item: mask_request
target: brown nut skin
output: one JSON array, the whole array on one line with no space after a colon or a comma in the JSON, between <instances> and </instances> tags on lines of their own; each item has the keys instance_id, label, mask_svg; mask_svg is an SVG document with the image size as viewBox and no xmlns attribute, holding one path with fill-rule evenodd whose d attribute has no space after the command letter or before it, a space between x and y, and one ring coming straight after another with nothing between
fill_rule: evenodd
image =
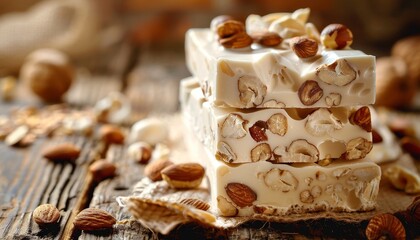
<instances>
[{"instance_id":1,"label":"brown nut skin","mask_svg":"<svg viewBox=\"0 0 420 240\"><path fill-rule=\"evenodd\" d=\"M353 35L351 31L345 25L341 24L330 24L323 29L320 36L323 46L330 49L342 49L348 47L352 44L353 40Z\"/></svg>"},{"instance_id":2,"label":"brown nut skin","mask_svg":"<svg viewBox=\"0 0 420 240\"><path fill-rule=\"evenodd\" d=\"M146 166L144 170L144 174L151 180L154 182L162 180L162 178L161 171L168 166L174 164L173 162L167 159L163 158L161 158L150 163Z\"/></svg>"},{"instance_id":3,"label":"brown nut skin","mask_svg":"<svg viewBox=\"0 0 420 240\"><path fill-rule=\"evenodd\" d=\"M380 239L380 237L388 236L392 239L397 239L406 240L406 232L404 227L400 220L394 216L390 214L380 214L372 218L369 222L365 232L367 239L372 240Z\"/></svg>"},{"instance_id":4,"label":"brown nut skin","mask_svg":"<svg viewBox=\"0 0 420 240\"><path fill-rule=\"evenodd\" d=\"M406 136L401 139L400 143L403 150L408 153L414 158L416 159L420 159L420 141L417 139L412 137Z\"/></svg>"},{"instance_id":5,"label":"brown nut skin","mask_svg":"<svg viewBox=\"0 0 420 240\"><path fill-rule=\"evenodd\" d=\"M229 197L238 207L242 208L250 206L252 206L253 202L257 200L257 196L256 194L251 188L244 184L233 182L235 183L230 183L225 186L225 188L226 192Z\"/></svg>"},{"instance_id":6,"label":"brown nut skin","mask_svg":"<svg viewBox=\"0 0 420 240\"><path fill-rule=\"evenodd\" d=\"M251 37L245 32L240 32L228 37L219 39L219 42L223 47L233 49L243 48L247 47L251 45L253 41Z\"/></svg>"},{"instance_id":7,"label":"brown nut skin","mask_svg":"<svg viewBox=\"0 0 420 240\"><path fill-rule=\"evenodd\" d=\"M318 44L316 41L309 38L303 37L294 37L290 42L290 46L294 53L300 58L307 58L312 57L316 55L318 50Z\"/></svg>"},{"instance_id":8,"label":"brown nut skin","mask_svg":"<svg viewBox=\"0 0 420 240\"><path fill-rule=\"evenodd\" d=\"M73 223L74 223L75 228L86 231L93 231L107 229L111 229L116 222L116 219L111 215L107 212L103 210L95 208L87 208L83 210L82 210L76 217Z\"/></svg>"},{"instance_id":9,"label":"brown nut skin","mask_svg":"<svg viewBox=\"0 0 420 240\"><path fill-rule=\"evenodd\" d=\"M103 126L99 129L99 137L104 143L109 144L123 144L125 140L125 136L121 129L117 126L108 124Z\"/></svg>"},{"instance_id":10,"label":"brown nut skin","mask_svg":"<svg viewBox=\"0 0 420 240\"><path fill-rule=\"evenodd\" d=\"M351 114L350 118L349 116L349 122L350 120L351 124L356 125L368 132L372 132L371 118L370 111L369 107L364 106L364 107L359 108L358 110Z\"/></svg>"},{"instance_id":11,"label":"brown nut skin","mask_svg":"<svg viewBox=\"0 0 420 240\"><path fill-rule=\"evenodd\" d=\"M217 31L217 27L218 25L223 23L229 20L234 20L234 18L232 16L228 15L219 15L212 19L210 26L211 30L218 32Z\"/></svg>"},{"instance_id":12,"label":"brown nut skin","mask_svg":"<svg viewBox=\"0 0 420 240\"><path fill-rule=\"evenodd\" d=\"M67 56L63 53L57 50L51 49L39 49L28 56L20 71L20 78L27 84L34 94L35 94L45 102L57 102L61 101L63 96L69 89L73 81L74 75L74 70Z\"/></svg>"},{"instance_id":13,"label":"brown nut skin","mask_svg":"<svg viewBox=\"0 0 420 240\"><path fill-rule=\"evenodd\" d=\"M301 102L306 106L310 106L314 104L319 100L321 99L323 95L323 91L316 81L312 80L307 80L299 87L298 91L298 95Z\"/></svg>"},{"instance_id":14,"label":"brown nut skin","mask_svg":"<svg viewBox=\"0 0 420 240\"><path fill-rule=\"evenodd\" d=\"M200 164L196 163L182 163L180 164L173 164L166 167L161 171L162 178L173 188L184 189L195 188L199 186L204 176L205 170Z\"/></svg>"},{"instance_id":15,"label":"brown nut skin","mask_svg":"<svg viewBox=\"0 0 420 240\"><path fill-rule=\"evenodd\" d=\"M245 31L245 27L243 23L235 20L227 20L217 25L216 30L218 35L220 39L229 38L239 33L244 33Z\"/></svg>"},{"instance_id":16,"label":"brown nut skin","mask_svg":"<svg viewBox=\"0 0 420 240\"><path fill-rule=\"evenodd\" d=\"M372 129L372 143L374 144L383 142L383 139L381 135L374 129Z\"/></svg>"},{"instance_id":17,"label":"brown nut skin","mask_svg":"<svg viewBox=\"0 0 420 240\"><path fill-rule=\"evenodd\" d=\"M101 160L96 161L89 166L89 170L93 177L94 181L99 182L107 178L110 178L115 176L117 167L111 162L107 160L103 159Z\"/></svg>"},{"instance_id":18,"label":"brown nut skin","mask_svg":"<svg viewBox=\"0 0 420 240\"><path fill-rule=\"evenodd\" d=\"M251 34L251 36L254 41L255 42L263 46L268 47L274 47L280 44L283 40L278 33L272 32L257 32L259 33L255 33Z\"/></svg>"},{"instance_id":19,"label":"brown nut skin","mask_svg":"<svg viewBox=\"0 0 420 240\"><path fill-rule=\"evenodd\" d=\"M268 138L265 132L268 128L268 126L266 122L264 121L257 121L254 125L249 128L249 131L251 136L256 142L267 141L268 139Z\"/></svg>"},{"instance_id":20,"label":"brown nut skin","mask_svg":"<svg viewBox=\"0 0 420 240\"><path fill-rule=\"evenodd\" d=\"M412 102L416 93L416 81L408 77L408 72L406 63L400 58L396 57L382 57L377 59L376 64L376 99L375 106L383 106L391 108L403 108L411 105Z\"/></svg>"},{"instance_id":21,"label":"brown nut skin","mask_svg":"<svg viewBox=\"0 0 420 240\"><path fill-rule=\"evenodd\" d=\"M34 209L32 217L33 219L40 227L45 227L50 226L56 224L59 220L61 216L59 211L54 205L50 204L43 204Z\"/></svg>"},{"instance_id":22,"label":"brown nut skin","mask_svg":"<svg viewBox=\"0 0 420 240\"><path fill-rule=\"evenodd\" d=\"M63 143L53 146L51 146L43 150L42 155L45 158L53 162L65 162L74 163L79 156L81 151L80 148L71 143Z\"/></svg>"}]
</instances>

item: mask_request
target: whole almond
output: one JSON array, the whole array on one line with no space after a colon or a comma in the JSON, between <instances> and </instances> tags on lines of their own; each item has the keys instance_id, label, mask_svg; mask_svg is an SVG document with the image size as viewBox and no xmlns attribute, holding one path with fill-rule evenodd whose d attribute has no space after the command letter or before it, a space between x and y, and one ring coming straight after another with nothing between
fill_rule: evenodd
<instances>
[{"instance_id":1,"label":"whole almond","mask_svg":"<svg viewBox=\"0 0 420 240\"><path fill-rule=\"evenodd\" d=\"M162 180L162 178L161 171L168 166L172 165L174 163L173 162L165 158L160 158L162 159L158 159L148 164L145 168L144 172L147 177L153 181L158 181Z\"/></svg>"},{"instance_id":2,"label":"whole almond","mask_svg":"<svg viewBox=\"0 0 420 240\"><path fill-rule=\"evenodd\" d=\"M116 223L116 219L111 215L107 212L103 210L95 208L88 208L83 210L76 216L76 217L74 221L74 225L78 230L92 231L112 228L115 223Z\"/></svg>"},{"instance_id":3,"label":"whole almond","mask_svg":"<svg viewBox=\"0 0 420 240\"><path fill-rule=\"evenodd\" d=\"M291 48L294 52L299 58L307 58L312 57L316 55L318 50L318 43L314 40L304 37L296 37L291 40L290 45Z\"/></svg>"},{"instance_id":4,"label":"whole almond","mask_svg":"<svg viewBox=\"0 0 420 240\"><path fill-rule=\"evenodd\" d=\"M89 171L90 171L92 175L94 180L97 182L99 182L107 178L114 177L115 175L116 170L116 166L111 162L107 160L100 160L96 161L89 166Z\"/></svg>"},{"instance_id":5,"label":"whole almond","mask_svg":"<svg viewBox=\"0 0 420 240\"><path fill-rule=\"evenodd\" d=\"M34 221L41 227L44 227L52 225L57 223L60 218L60 213L59 211L54 205L50 204L43 204L34 209L32 217Z\"/></svg>"},{"instance_id":6,"label":"whole almond","mask_svg":"<svg viewBox=\"0 0 420 240\"><path fill-rule=\"evenodd\" d=\"M225 188L226 192L229 197L237 206L242 208L250 206L252 206L253 202L257 200L257 196L256 194L251 188L244 184L238 183L229 183Z\"/></svg>"},{"instance_id":7,"label":"whole almond","mask_svg":"<svg viewBox=\"0 0 420 240\"><path fill-rule=\"evenodd\" d=\"M117 126L113 125L105 125L101 127L99 131L99 138L104 142L107 144L123 144L125 139L125 136L121 129Z\"/></svg>"},{"instance_id":8,"label":"whole almond","mask_svg":"<svg viewBox=\"0 0 420 240\"><path fill-rule=\"evenodd\" d=\"M199 186L204 176L205 170L200 164L196 163L183 163L181 164L174 164L169 166L165 168L161 171L162 178L173 188L194 188Z\"/></svg>"},{"instance_id":9,"label":"whole almond","mask_svg":"<svg viewBox=\"0 0 420 240\"><path fill-rule=\"evenodd\" d=\"M74 163L79 156L81 151L80 152L80 148L71 143L62 143L57 145L48 147L42 152L42 156L47 159L54 162L69 162Z\"/></svg>"}]
</instances>

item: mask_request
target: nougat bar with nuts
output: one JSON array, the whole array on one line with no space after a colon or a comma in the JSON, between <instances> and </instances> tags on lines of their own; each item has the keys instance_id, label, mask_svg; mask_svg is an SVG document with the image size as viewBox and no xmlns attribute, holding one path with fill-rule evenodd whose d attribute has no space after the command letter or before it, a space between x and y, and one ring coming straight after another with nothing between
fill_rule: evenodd
<instances>
[{"instance_id":1,"label":"nougat bar with nuts","mask_svg":"<svg viewBox=\"0 0 420 240\"><path fill-rule=\"evenodd\" d=\"M183 79L181 86L181 103L184 119L200 140L218 160L228 163L247 163L263 161L278 163L310 162L312 163L328 161L339 159L352 160L363 159L370 151L372 147L372 133L370 115L370 109L366 107L346 107L301 109L293 108L277 109L273 108L267 109L240 109L219 107L206 100L201 90L194 82L194 78Z\"/></svg>"},{"instance_id":2,"label":"nougat bar with nuts","mask_svg":"<svg viewBox=\"0 0 420 240\"><path fill-rule=\"evenodd\" d=\"M374 104L375 98L375 57L353 49L347 48L340 50L327 49L320 45L315 56L308 58L300 58L291 48L287 39L277 46L273 47L263 47L255 43L247 47L236 49L225 48L219 44L217 34L210 29L190 29L186 35L186 60L188 68L192 74L200 80L200 85L206 97L217 105L239 108L302 108L349 106Z\"/></svg>"},{"instance_id":3,"label":"nougat bar with nuts","mask_svg":"<svg viewBox=\"0 0 420 240\"><path fill-rule=\"evenodd\" d=\"M322 166L312 163L276 164L265 161L233 166L217 160L192 133L186 135L186 141L190 155L195 159L201 159L206 167L206 173L208 177L211 191L211 211L219 215L228 217L239 216L279 216L297 213L328 211L335 212L346 212L367 211L375 209L381 175L381 168L374 163L366 160L346 161L336 161L327 166Z\"/></svg>"}]
</instances>

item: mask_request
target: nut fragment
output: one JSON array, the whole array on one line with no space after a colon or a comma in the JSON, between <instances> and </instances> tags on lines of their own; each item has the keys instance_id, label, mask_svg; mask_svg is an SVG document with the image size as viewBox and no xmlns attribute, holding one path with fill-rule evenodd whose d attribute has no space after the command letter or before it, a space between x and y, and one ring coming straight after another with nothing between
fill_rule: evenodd
<instances>
[{"instance_id":1,"label":"nut fragment","mask_svg":"<svg viewBox=\"0 0 420 240\"><path fill-rule=\"evenodd\" d=\"M19 143L26 137L29 132L29 128L25 125L23 125L18 127L10 133L9 133L5 139L5 143L9 146L14 146L19 145Z\"/></svg>"},{"instance_id":2,"label":"nut fragment","mask_svg":"<svg viewBox=\"0 0 420 240\"><path fill-rule=\"evenodd\" d=\"M228 38L233 36L239 33L245 33L245 27L243 23L235 20L227 20L220 23L216 26L216 30L218 35L220 39Z\"/></svg>"},{"instance_id":3,"label":"nut fragment","mask_svg":"<svg viewBox=\"0 0 420 240\"><path fill-rule=\"evenodd\" d=\"M173 162L165 158L160 158L150 163L146 166L144 170L144 174L150 179L155 182L155 181L159 181L163 179L162 178L161 171L168 166L172 165L174 163Z\"/></svg>"},{"instance_id":4,"label":"nut fragment","mask_svg":"<svg viewBox=\"0 0 420 240\"><path fill-rule=\"evenodd\" d=\"M254 41L255 42L267 47L273 47L279 45L283 40L279 35L278 33L272 32L255 32L257 33L252 33L251 36Z\"/></svg>"},{"instance_id":5,"label":"nut fragment","mask_svg":"<svg viewBox=\"0 0 420 240\"><path fill-rule=\"evenodd\" d=\"M116 166L111 162L107 160L103 159L102 160L98 160L93 163L89 166L89 170L92 175L94 180L97 182L99 182L107 178L110 178L115 176L116 170Z\"/></svg>"},{"instance_id":6,"label":"nut fragment","mask_svg":"<svg viewBox=\"0 0 420 240\"><path fill-rule=\"evenodd\" d=\"M234 162L237 158L236 154L234 152L230 146L227 143L223 142L219 142L218 145L218 150L215 156L216 158L216 159L224 161L229 163Z\"/></svg>"},{"instance_id":7,"label":"nut fragment","mask_svg":"<svg viewBox=\"0 0 420 240\"><path fill-rule=\"evenodd\" d=\"M153 150L152 146L149 144L145 142L137 142L132 144L128 147L127 152L128 156L137 162L141 164L147 164L151 158Z\"/></svg>"},{"instance_id":8,"label":"nut fragment","mask_svg":"<svg viewBox=\"0 0 420 240\"><path fill-rule=\"evenodd\" d=\"M195 208L206 211L210 208L210 205L207 203L199 199L193 198L192 198L181 199L180 203L183 204L195 207Z\"/></svg>"},{"instance_id":9,"label":"nut fragment","mask_svg":"<svg viewBox=\"0 0 420 240\"><path fill-rule=\"evenodd\" d=\"M258 176L262 176L264 180L264 183L271 189L277 191L288 192L292 190L295 190L298 186L299 182L296 178L290 171L276 168L274 168L269 171L268 172Z\"/></svg>"},{"instance_id":10,"label":"nut fragment","mask_svg":"<svg viewBox=\"0 0 420 240\"><path fill-rule=\"evenodd\" d=\"M183 163L181 164L173 164L166 167L161 171L162 178L173 188L182 189L196 188L200 185L204 175L205 170L200 164L196 163Z\"/></svg>"},{"instance_id":11,"label":"nut fragment","mask_svg":"<svg viewBox=\"0 0 420 240\"><path fill-rule=\"evenodd\" d=\"M266 133L265 134L267 127L268 129L267 123L264 121L257 121L254 125L249 128L249 131L251 136L256 142L267 141L268 139Z\"/></svg>"},{"instance_id":12,"label":"nut fragment","mask_svg":"<svg viewBox=\"0 0 420 240\"><path fill-rule=\"evenodd\" d=\"M408 169L398 165L396 165L386 169L385 173L384 171L384 176L389 180L394 187L400 190L404 190L407 193L413 194L420 193L420 176L414 172L413 172Z\"/></svg>"},{"instance_id":13,"label":"nut fragment","mask_svg":"<svg viewBox=\"0 0 420 240\"><path fill-rule=\"evenodd\" d=\"M351 124L357 125L361 127L363 129L368 132L371 132L372 130L370 108L365 106L360 108L359 109L350 115L349 120Z\"/></svg>"},{"instance_id":14,"label":"nut fragment","mask_svg":"<svg viewBox=\"0 0 420 240\"><path fill-rule=\"evenodd\" d=\"M131 112L131 105L130 101L126 96L121 93L117 92L110 92L106 97L100 100L95 104L95 109L96 117L99 122L116 124L121 124L125 122L130 116Z\"/></svg>"},{"instance_id":15,"label":"nut fragment","mask_svg":"<svg viewBox=\"0 0 420 240\"><path fill-rule=\"evenodd\" d=\"M332 133L333 131L341 129L343 126L342 122L331 113L328 109L324 108L321 108L309 115L305 124L305 128L311 135L318 136L323 136Z\"/></svg>"},{"instance_id":16,"label":"nut fragment","mask_svg":"<svg viewBox=\"0 0 420 240\"><path fill-rule=\"evenodd\" d=\"M144 141L152 145L156 145L157 144L166 142L169 137L169 131L167 126L163 120L156 118L146 118L135 123L132 127L130 133L130 142Z\"/></svg>"},{"instance_id":17,"label":"nut fragment","mask_svg":"<svg viewBox=\"0 0 420 240\"><path fill-rule=\"evenodd\" d=\"M304 37L295 37L297 38L293 38L290 42L290 46L294 53L300 58L307 58L312 57L316 55L318 50L318 43L314 40Z\"/></svg>"},{"instance_id":18,"label":"nut fragment","mask_svg":"<svg viewBox=\"0 0 420 240\"><path fill-rule=\"evenodd\" d=\"M303 139L299 139L292 142L289 146L287 150L286 162L317 162L319 159L319 152L317 148L314 145Z\"/></svg>"},{"instance_id":19,"label":"nut fragment","mask_svg":"<svg viewBox=\"0 0 420 240\"><path fill-rule=\"evenodd\" d=\"M34 221L41 227L46 227L57 223L60 218L60 213L59 211L54 205L50 204L43 204L34 209L32 217Z\"/></svg>"},{"instance_id":20,"label":"nut fragment","mask_svg":"<svg viewBox=\"0 0 420 240\"><path fill-rule=\"evenodd\" d=\"M325 102L328 107L336 106L340 105L342 96L340 95L342 94L336 93L330 93L329 95L325 97Z\"/></svg>"},{"instance_id":21,"label":"nut fragment","mask_svg":"<svg viewBox=\"0 0 420 240\"><path fill-rule=\"evenodd\" d=\"M281 135L279 136L283 136L286 134L288 127L287 119L283 114L279 113L272 115L267 121L267 125L269 130L274 134Z\"/></svg>"},{"instance_id":22,"label":"nut fragment","mask_svg":"<svg viewBox=\"0 0 420 240\"><path fill-rule=\"evenodd\" d=\"M225 74L231 77L234 77L235 75L235 73L226 61L221 60L219 63L220 70Z\"/></svg>"},{"instance_id":23,"label":"nut fragment","mask_svg":"<svg viewBox=\"0 0 420 240\"><path fill-rule=\"evenodd\" d=\"M369 141L363 138L359 137L351 140L348 142L346 148L345 159L350 160L355 160L364 158L371 151L373 144Z\"/></svg>"},{"instance_id":24,"label":"nut fragment","mask_svg":"<svg viewBox=\"0 0 420 240\"><path fill-rule=\"evenodd\" d=\"M345 59L338 59L338 60L329 65L324 65L318 68L317 69L316 74L319 78L319 79L328 84L330 84L340 86L344 86L356 79L357 75L356 71L353 68Z\"/></svg>"},{"instance_id":25,"label":"nut fragment","mask_svg":"<svg viewBox=\"0 0 420 240\"><path fill-rule=\"evenodd\" d=\"M221 133L223 137L228 138L233 138L237 139L245 137L247 133L245 129L246 125L249 121L244 120L240 115L231 113L226 118L223 123L221 127Z\"/></svg>"},{"instance_id":26,"label":"nut fragment","mask_svg":"<svg viewBox=\"0 0 420 240\"><path fill-rule=\"evenodd\" d=\"M238 213L238 209L224 197L222 196L217 196L217 205L221 215L227 217L232 217L237 215Z\"/></svg>"},{"instance_id":27,"label":"nut fragment","mask_svg":"<svg viewBox=\"0 0 420 240\"><path fill-rule=\"evenodd\" d=\"M80 153L80 148L71 143L62 143L57 145L48 147L43 151L42 156L47 159L54 162L69 162L74 163L77 158L79 157Z\"/></svg>"},{"instance_id":28,"label":"nut fragment","mask_svg":"<svg viewBox=\"0 0 420 240\"><path fill-rule=\"evenodd\" d=\"M270 146L266 143L262 143L258 145L251 150L251 159L253 162L264 161L269 160L271 157L271 150Z\"/></svg>"},{"instance_id":29,"label":"nut fragment","mask_svg":"<svg viewBox=\"0 0 420 240\"><path fill-rule=\"evenodd\" d=\"M316 103L323 95L323 91L316 81L312 80L307 80L299 87L298 91L298 95L301 102L306 106L310 106Z\"/></svg>"},{"instance_id":30,"label":"nut fragment","mask_svg":"<svg viewBox=\"0 0 420 240\"><path fill-rule=\"evenodd\" d=\"M320 36L322 44L327 48L334 49L342 49L348 47L352 44L353 40L353 35L351 31L345 25L341 24L330 24L323 29Z\"/></svg>"},{"instance_id":31,"label":"nut fragment","mask_svg":"<svg viewBox=\"0 0 420 240\"><path fill-rule=\"evenodd\" d=\"M372 129L372 140L373 144L379 143L383 142L383 139L379 132L374 129Z\"/></svg>"},{"instance_id":32,"label":"nut fragment","mask_svg":"<svg viewBox=\"0 0 420 240\"><path fill-rule=\"evenodd\" d=\"M238 183L234 182L236 183L228 183L225 187L226 192L227 194L230 198L238 207L242 208L252 206L253 202L257 200L257 196L256 194L251 188L244 184Z\"/></svg>"},{"instance_id":33,"label":"nut fragment","mask_svg":"<svg viewBox=\"0 0 420 240\"><path fill-rule=\"evenodd\" d=\"M405 151L415 158L418 159L420 158L420 141L415 138L407 136L408 137L403 137L400 142L401 146L404 150Z\"/></svg>"},{"instance_id":34,"label":"nut fragment","mask_svg":"<svg viewBox=\"0 0 420 240\"><path fill-rule=\"evenodd\" d=\"M234 49L243 48L247 47L251 45L253 41L251 37L245 32L239 32L241 33L237 33L229 37L219 39L219 43L224 47L226 48L230 48Z\"/></svg>"},{"instance_id":35,"label":"nut fragment","mask_svg":"<svg viewBox=\"0 0 420 240\"><path fill-rule=\"evenodd\" d=\"M238 79L238 83L239 97L241 102L244 106L245 107L254 107L260 105L263 101L267 91L267 87L257 78L252 76L243 76Z\"/></svg>"},{"instance_id":36,"label":"nut fragment","mask_svg":"<svg viewBox=\"0 0 420 240\"><path fill-rule=\"evenodd\" d=\"M404 227L400 220L394 216L390 214L385 213L385 214L376 215L370 220L368 224L365 232L367 239L372 240L381 239L384 237L389 237L392 239L397 239L406 240L406 232Z\"/></svg>"},{"instance_id":37,"label":"nut fragment","mask_svg":"<svg viewBox=\"0 0 420 240\"><path fill-rule=\"evenodd\" d=\"M311 193L310 190L305 190L300 193L300 199L302 203L312 203L314 202L314 198Z\"/></svg>"},{"instance_id":38,"label":"nut fragment","mask_svg":"<svg viewBox=\"0 0 420 240\"><path fill-rule=\"evenodd\" d=\"M111 215L107 212L103 210L95 208L89 208L82 210L76 217L74 221L74 225L76 229L87 231L92 231L112 228L115 223L116 223L116 219Z\"/></svg>"},{"instance_id":39,"label":"nut fragment","mask_svg":"<svg viewBox=\"0 0 420 240\"><path fill-rule=\"evenodd\" d=\"M109 144L123 144L125 139L125 136L123 132L120 127L114 125L110 125L109 124L102 126L99 130L99 134L98 132L99 137L104 143Z\"/></svg>"}]
</instances>

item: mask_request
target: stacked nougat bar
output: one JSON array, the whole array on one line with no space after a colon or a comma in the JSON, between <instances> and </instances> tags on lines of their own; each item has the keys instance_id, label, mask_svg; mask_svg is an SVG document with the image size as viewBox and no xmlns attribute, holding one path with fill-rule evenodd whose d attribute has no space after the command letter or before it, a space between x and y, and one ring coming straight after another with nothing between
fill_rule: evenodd
<instances>
[{"instance_id":1,"label":"stacked nougat bar","mask_svg":"<svg viewBox=\"0 0 420 240\"><path fill-rule=\"evenodd\" d=\"M288 35L291 31L284 31L287 26L278 31L284 39L278 46L266 47L256 43L239 49L231 49L221 46L217 32L213 29L190 29L186 36L186 53L187 65L194 76L181 81L180 99L185 122L192 133L188 138L189 150L194 157L202 159L206 167L210 185L213 210L222 216L281 215L314 211L367 211L375 207L381 173L378 165L364 158L372 148L370 109L366 106L374 102L375 92L375 58L348 47L342 50L328 49L318 41L319 47L315 56L303 59L290 47ZM294 20L306 26L305 9L289 14L273 14L263 17L252 15L247 19L247 24L273 24L277 21ZM309 32L302 32L303 37L308 37ZM248 30L256 26L246 26Z\"/></svg>"}]
</instances>

